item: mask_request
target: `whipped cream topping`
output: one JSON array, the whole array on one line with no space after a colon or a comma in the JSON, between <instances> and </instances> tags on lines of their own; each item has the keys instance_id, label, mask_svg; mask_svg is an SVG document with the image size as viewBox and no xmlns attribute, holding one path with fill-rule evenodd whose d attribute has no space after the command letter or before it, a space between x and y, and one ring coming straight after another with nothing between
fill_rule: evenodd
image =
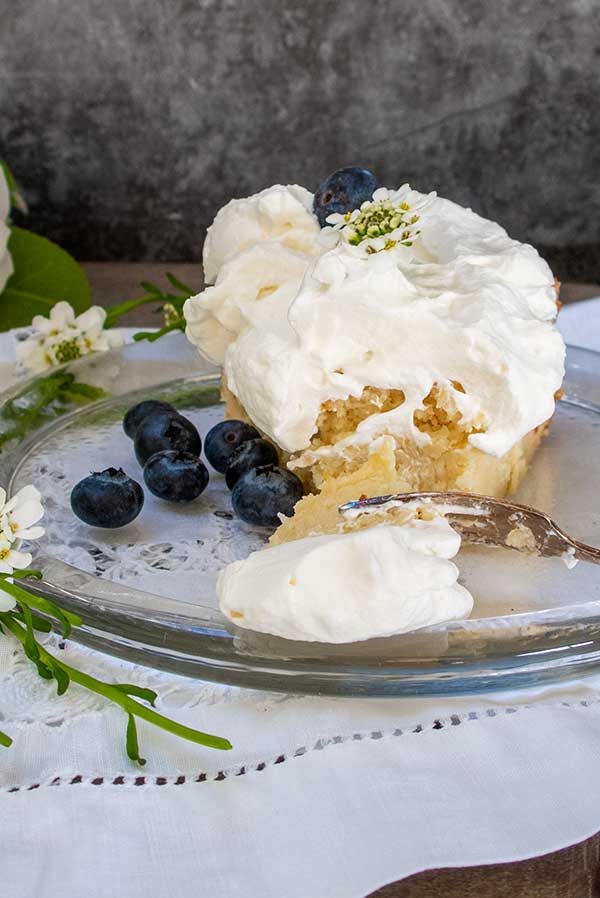
<instances>
[{"instance_id":1,"label":"whipped cream topping","mask_svg":"<svg viewBox=\"0 0 600 898\"><path fill-rule=\"evenodd\" d=\"M313 195L303 187L296 185L275 185L248 198L231 200L217 214L213 223L208 230L203 249L203 265L206 284L213 283L223 265L244 249L264 241L274 241L291 249L311 254L319 251L318 240L320 229L312 210Z\"/></svg>"},{"instance_id":2,"label":"whipped cream topping","mask_svg":"<svg viewBox=\"0 0 600 898\"><path fill-rule=\"evenodd\" d=\"M305 538L251 553L246 559L231 564L218 575L217 591L222 612L237 626L294 640L342 643L392 635L467 617L472 610L473 600L469 592L457 583L458 569L450 560L460 549L460 538L441 515L422 520L413 515L402 525L382 524L363 530Z\"/></svg>"},{"instance_id":3,"label":"whipped cream topping","mask_svg":"<svg viewBox=\"0 0 600 898\"><path fill-rule=\"evenodd\" d=\"M400 243L372 254L341 239L335 242L335 227L321 230L310 210L311 194L299 187L278 185L245 200L234 200L220 211L208 233L203 257L207 276L214 284L186 302L187 335L203 354L224 367L228 385L255 424L288 453L307 451L323 402L360 395L365 387L402 390L406 400L395 409L368 417L352 433L332 447L323 446L305 456L308 463L322 455L343 454L349 446L368 445L388 435L426 444L431 438L415 426L414 415L435 384L447 404L458 411L472 445L491 455L502 456L528 432L551 417L564 371L564 344L555 326L556 296L552 272L533 247L511 239L499 225L439 196L409 193L421 207L418 236L410 247Z\"/></svg>"},{"instance_id":4,"label":"whipped cream topping","mask_svg":"<svg viewBox=\"0 0 600 898\"><path fill-rule=\"evenodd\" d=\"M9 188L2 168L0 165L0 292L3 290L6 283L13 272L13 265L11 256L8 247L8 242L10 235L10 229L8 225L8 220L10 208L10 197Z\"/></svg>"}]
</instances>

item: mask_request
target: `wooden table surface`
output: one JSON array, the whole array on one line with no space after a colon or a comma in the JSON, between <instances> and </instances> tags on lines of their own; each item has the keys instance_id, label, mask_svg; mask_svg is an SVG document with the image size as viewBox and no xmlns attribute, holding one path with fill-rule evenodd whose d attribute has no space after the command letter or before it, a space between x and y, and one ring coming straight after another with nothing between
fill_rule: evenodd
<instances>
[{"instance_id":1,"label":"wooden table surface","mask_svg":"<svg viewBox=\"0 0 600 898\"><path fill-rule=\"evenodd\" d=\"M427 871L389 885L371 894L380 898L600 898L600 833L580 844L542 857L516 863L455 869L443 869ZM202 286L202 274L200 265L176 263L143 263L88 263L84 265L91 283L93 302L106 306L137 297L141 292L139 286L140 280L150 280L166 288L165 272L170 271L192 288L200 290ZM561 300L566 303L600 295L599 285L562 284ZM159 322L146 308L142 308L124 318L122 324L148 326ZM328 898L325 894L314 898Z\"/></svg>"}]
</instances>

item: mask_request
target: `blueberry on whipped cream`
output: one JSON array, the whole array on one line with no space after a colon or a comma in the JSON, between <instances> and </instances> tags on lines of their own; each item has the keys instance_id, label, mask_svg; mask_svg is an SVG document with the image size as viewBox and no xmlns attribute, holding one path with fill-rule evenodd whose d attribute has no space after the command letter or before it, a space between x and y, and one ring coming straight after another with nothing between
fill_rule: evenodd
<instances>
[{"instance_id":1,"label":"blueberry on whipped cream","mask_svg":"<svg viewBox=\"0 0 600 898\"><path fill-rule=\"evenodd\" d=\"M371 199L377 186L376 177L369 170L356 166L352 166L337 170L321 182L314 195L313 210L321 227L326 227L328 216L334 213L341 214L349 213L358 208L366 201Z\"/></svg>"}]
</instances>

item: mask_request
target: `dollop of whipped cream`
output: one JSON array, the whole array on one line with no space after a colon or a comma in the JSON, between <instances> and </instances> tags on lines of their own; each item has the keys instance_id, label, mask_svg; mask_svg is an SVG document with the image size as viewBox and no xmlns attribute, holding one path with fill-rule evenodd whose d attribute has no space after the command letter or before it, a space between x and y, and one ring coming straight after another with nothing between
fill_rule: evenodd
<instances>
[{"instance_id":1,"label":"dollop of whipped cream","mask_svg":"<svg viewBox=\"0 0 600 898\"><path fill-rule=\"evenodd\" d=\"M551 417L564 372L564 343L555 326L556 294L552 271L534 248L511 239L500 226L448 200L410 190L406 184L397 192L383 191L387 197L406 196L420 210L417 236L407 244L385 238L373 249L341 239L340 223L322 231L310 209L311 195L301 187L277 185L247 199L232 201L219 212L208 233L204 253L205 276L214 284L186 302L187 335L203 354L223 366L229 387L255 424L288 453L307 450L324 401L360 396L365 387L403 390L405 401L393 410L370 416L334 447L322 446L313 455L343 453L349 445L367 445L388 434L426 445L431 438L415 426L414 415L435 384L460 415L472 446L500 458L528 432Z\"/></svg>"},{"instance_id":2,"label":"dollop of whipped cream","mask_svg":"<svg viewBox=\"0 0 600 898\"><path fill-rule=\"evenodd\" d=\"M450 560L460 549L460 538L441 515L421 520L415 514L402 524L380 524L367 529L305 538L251 553L246 559L228 565L218 577L217 591L222 612L237 626L294 640L345 643L402 633L452 620L466 618L472 610L473 600L467 589L457 583L458 569Z\"/></svg>"},{"instance_id":3,"label":"dollop of whipped cream","mask_svg":"<svg viewBox=\"0 0 600 898\"><path fill-rule=\"evenodd\" d=\"M208 230L203 249L203 265L206 284L213 283L224 264L246 248L262 242L272 241L296 251L310 255L319 251L318 240L320 229L312 210L313 195L303 187L296 185L275 185L247 198L230 200L217 214L213 223Z\"/></svg>"},{"instance_id":4,"label":"dollop of whipped cream","mask_svg":"<svg viewBox=\"0 0 600 898\"><path fill-rule=\"evenodd\" d=\"M4 288L5 284L13 273L13 265L12 258L8 249L8 242L10 235L10 229L8 225L8 220L10 208L10 194L8 184L2 168L0 165L0 293Z\"/></svg>"}]
</instances>

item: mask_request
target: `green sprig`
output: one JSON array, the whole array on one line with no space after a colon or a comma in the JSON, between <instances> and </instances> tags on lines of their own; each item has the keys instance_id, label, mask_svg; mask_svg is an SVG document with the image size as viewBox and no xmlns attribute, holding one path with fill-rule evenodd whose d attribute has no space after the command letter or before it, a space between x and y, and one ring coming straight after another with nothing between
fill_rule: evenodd
<instances>
[{"instance_id":1,"label":"green sprig","mask_svg":"<svg viewBox=\"0 0 600 898\"><path fill-rule=\"evenodd\" d=\"M37 630L48 631L48 621L35 614L32 609L42 612L60 625L65 637L70 633L71 627L81 625L81 618L61 608L53 602L34 595L24 588L14 583L14 579L23 579L29 575L41 578L41 571L22 571L9 575L0 575L0 588L18 602L18 608L7 612L0 612L0 625L15 636L21 643L26 655L36 667L41 678L56 681L58 695L64 694L72 682L119 705L127 716L126 747L129 758L143 766L145 759L140 756L136 722L136 718L142 719L164 730L194 743L215 749L228 750L233 747L227 739L199 731L178 723L152 709L158 696L153 690L132 684L113 684L105 682L68 665L51 653L38 642L35 634ZM6 734L0 731L0 745L9 747L13 740ZM136 698L151 705L141 704Z\"/></svg>"},{"instance_id":2,"label":"green sprig","mask_svg":"<svg viewBox=\"0 0 600 898\"><path fill-rule=\"evenodd\" d=\"M151 304L156 305L155 312L162 312L165 318L165 326L159 330L149 332L143 331L134 335L135 341L146 340L153 342L165 335L176 330L185 330L186 323L183 313L183 307L186 300L196 292L170 272L166 272L166 277L170 284L177 292L166 292L152 282L143 281L139 284L145 291L145 295L108 308L105 323L105 327L109 328L114 326L124 315L139 307Z\"/></svg>"},{"instance_id":3,"label":"green sprig","mask_svg":"<svg viewBox=\"0 0 600 898\"><path fill-rule=\"evenodd\" d=\"M12 398L3 404L0 410L0 452L5 443L24 437L28 432L45 422L63 414L71 409L106 397L107 393L100 388L88 384L77 382L73 374L63 369L37 378Z\"/></svg>"},{"instance_id":4,"label":"green sprig","mask_svg":"<svg viewBox=\"0 0 600 898\"><path fill-rule=\"evenodd\" d=\"M10 207L16 209L24 214L28 214L28 207L20 188L14 176L8 166L4 159L0 159L0 168L3 172L8 186L9 193Z\"/></svg>"},{"instance_id":5,"label":"green sprig","mask_svg":"<svg viewBox=\"0 0 600 898\"><path fill-rule=\"evenodd\" d=\"M70 612L64 610L50 600L37 596L15 584L9 582L3 574L0 578L0 589L6 592L22 606L27 606L29 610L33 608L48 615L60 624L64 638L69 638L73 626L80 626L82 622L80 617ZM41 579L42 575L40 571L20 571L21 578L29 573L37 579ZM13 573L10 578L15 578Z\"/></svg>"},{"instance_id":6,"label":"green sprig","mask_svg":"<svg viewBox=\"0 0 600 898\"><path fill-rule=\"evenodd\" d=\"M144 340L151 342L155 342L166 334L178 330L183 330L185 327L185 321L182 327L182 320L178 319L157 331L145 331L136 333L133 338L136 342Z\"/></svg>"}]
</instances>

